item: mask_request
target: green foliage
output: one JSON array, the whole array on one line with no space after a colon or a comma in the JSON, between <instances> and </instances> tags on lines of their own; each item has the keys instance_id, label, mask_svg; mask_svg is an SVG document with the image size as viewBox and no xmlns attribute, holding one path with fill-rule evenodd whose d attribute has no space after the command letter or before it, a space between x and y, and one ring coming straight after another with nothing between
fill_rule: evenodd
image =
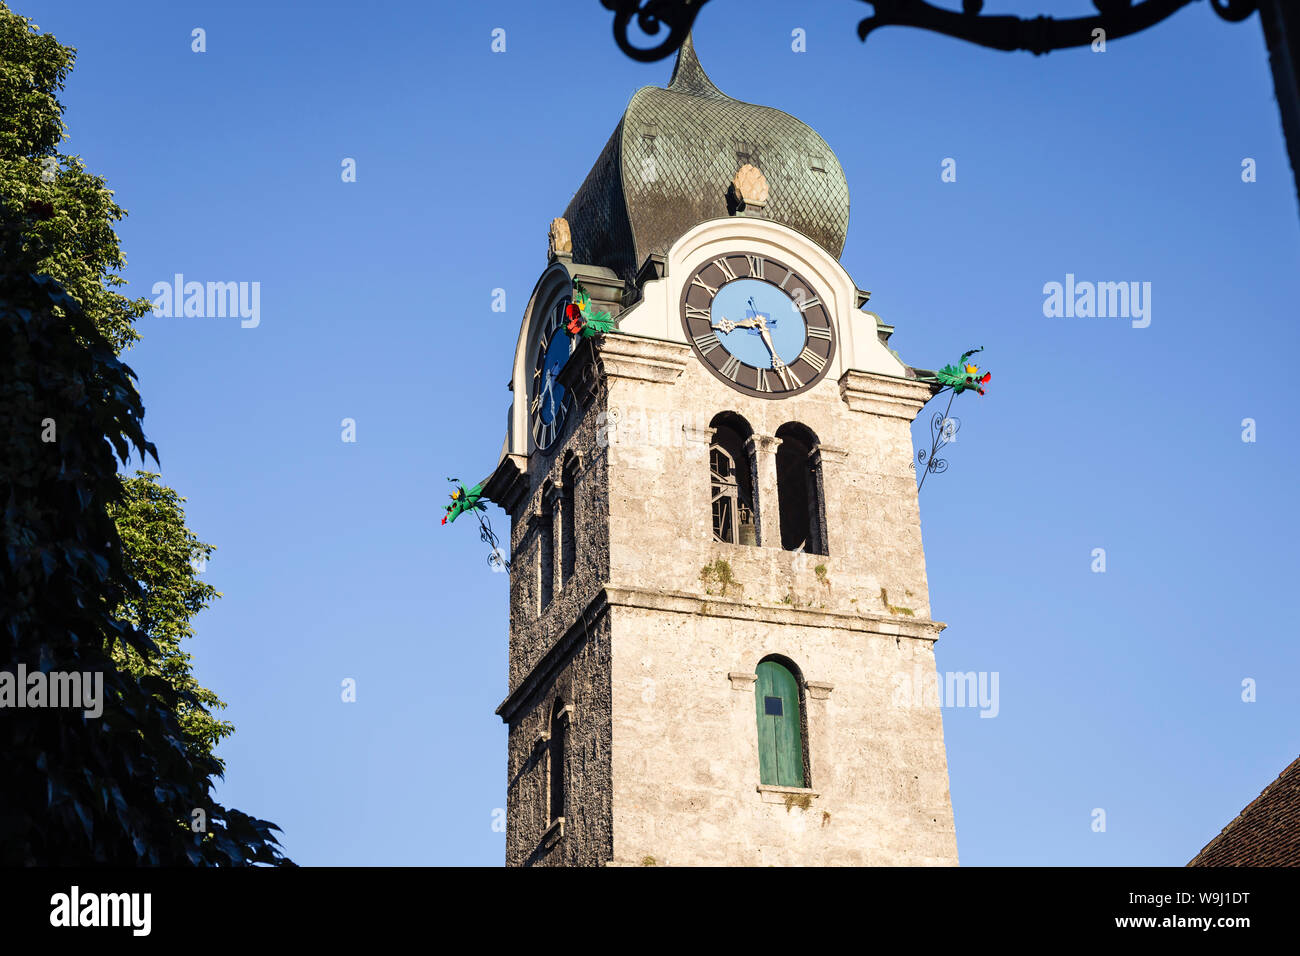
<instances>
[{"instance_id":1,"label":"green foliage","mask_svg":"<svg viewBox=\"0 0 1300 956\"><path fill-rule=\"evenodd\" d=\"M114 647L134 652L150 669L161 662L150 636L114 612L118 607L148 607L147 596L127 568L121 538L108 509L119 506L124 492L116 467L132 450L157 457L141 428L143 407L131 372L78 306L52 279L23 271L31 262L19 249L23 224L0 220L0 498L4 544L0 554L0 667L13 673L19 663L46 672L103 674L102 716L95 718L75 709L27 708L6 710L0 762L0 865L159 864L236 865L285 862L270 824L216 804L209 793L221 767L213 757L195 757L176 713L199 700L150 672L137 677L113 661ZM206 812L206 833L193 833L186 825L197 808ZM57 440L42 441L52 421Z\"/></svg>"},{"instance_id":2,"label":"green foliage","mask_svg":"<svg viewBox=\"0 0 1300 956\"><path fill-rule=\"evenodd\" d=\"M720 586L720 594L725 597L728 591L733 588L738 591L743 591L743 585L735 578L731 567L728 561L720 558L703 567L700 574L700 579L704 586L707 594L713 594L712 586L716 584Z\"/></svg>"},{"instance_id":3,"label":"green foliage","mask_svg":"<svg viewBox=\"0 0 1300 956\"><path fill-rule=\"evenodd\" d=\"M124 260L113 225L125 215L100 177L90 176L79 158L57 152L65 133L59 96L76 52L41 34L0 0L0 510L0 668L103 674L103 716L89 719L79 710L7 709L0 746L0 865L285 863L270 824L214 803L209 793L223 766L211 751L233 728L206 711L225 706L215 694L197 684L179 641L194 634L189 621L219 594L196 577L188 559L212 552L185 527L181 498L146 472L126 479L116 473L132 447L156 457L141 428L143 410L132 373L117 355L138 338L132 323L150 308L146 299L130 300L118 292ZM195 833L188 827L196 809L206 814L206 833Z\"/></svg>"},{"instance_id":4,"label":"green foliage","mask_svg":"<svg viewBox=\"0 0 1300 956\"><path fill-rule=\"evenodd\" d=\"M123 543L125 571L141 586L139 593L128 598L118 610L118 616L144 632L158 648L157 656L148 662L130 648L118 645L113 648L114 660L135 676L158 675L175 688L194 694L201 707L183 701L177 713L193 756L212 756L218 742L235 731L232 723L215 718L210 711L227 706L213 691L201 686L192 674L192 656L181 649L181 640L195 636L190 620L221 594L200 578L194 562L206 560L215 549L186 528L182 497L173 490L157 483L158 474L137 471L135 477L122 479L122 497L109 505L109 515L113 518Z\"/></svg>"},{"instance_id":5,"label":"green foliage","mask_svg":"<svg viewBox=\"0 0 1300 956\"><path fill-rule=\"evenodd\" d=\"M784 797L784 803L788 814L795 806L805 811L811 807L812 796L809 794L801 794L787 793Z\"/></svg>"},{"instance_id":6,"label":"green foliage","mask_svg":"<svg viewBox=\"0 0 1300 956\"><path fill-rule=\"evenodd\" d=\"M28 19L15 14L0 0L0 207L9 221L23 222L21 242L34 261L33 273L53 276L75 298L118 353L139 339L133 321L151 310L147 298L130 299L115 290L127 283L118 273L127 264L113 226L126 215L101 177L90 175L79 157L58 153L66 131L58 96L75 61L76 50L60 45L54 37L36 33ZM48 215L27 215L34 208L48 211Z\"/></svg>"},{"instance_id":7,"label":"green foliage","mask_svg":"<svg viewBox=\"0 0 1300 956\"><path fill-rule=\"evenodd\" d=\"M907 607L891 605L889 601L886 588L880 588L880 599L883 604L890 614L900 614L906 616L915 616L914 609Z\"/></svg>"},{"instance_id":8,"label":"green foliage","mask_svg":"<svg viewBox=\"0 0 1300 956\"><path fill-rule=\"evenodd\" d=\"M34 31L30 21L11 12L0 0L0 195L0 210L19 227L20 243L32 261L32 272L52 276L81 306L85 314L118 353L138 339L133 322L150 309L147 299L129 300L113 289L126 283L116 272L125 265L113 224L125 216L101 178L87 174L80 158L56 152L66 133L58 96L75 62L76 51ZM155 673L179 689L193 693L204 708L219 709L226 706L216 694L198 684L191 674L192 657L180 651L179 640L194 636L189 621L218 594L197 580L187 561L178 564L178 555L187 548L205 556L212 551L185 528L180 495L144 476L124 480L123 499L109 512L117 520L128 570L145 589L147 604L120 608L118 613L146 632L162 649ZM183 705L180 717L196 751L210 756L219 741L233 732L233 725L205 713L202 707ZM114 651L117 661L139 675L146 672L143 660L120 646Z\"/></svg>"}]
</instances>

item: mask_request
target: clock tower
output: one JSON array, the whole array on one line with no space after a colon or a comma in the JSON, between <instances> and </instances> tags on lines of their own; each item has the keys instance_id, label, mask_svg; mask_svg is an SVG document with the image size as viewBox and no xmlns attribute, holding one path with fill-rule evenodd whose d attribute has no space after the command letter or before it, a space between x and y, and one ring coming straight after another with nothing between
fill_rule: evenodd
<instances>
[{"instance_id":1,"label":"clock tower","mask_svg":"<svg viewBox=\"0 0 1300 956\"><path fill-rule=\"evenodd\" d=\"M563 216L552 221L548 259L523 315L511 378L512 400L504 448L484 493L510 514L512 562L508 691L497 712L508 726L507 864L514 865L956 865L957 856L940 709L915 683L934 672L933 646L943 626L930 616L909 426L933 390L888 345L893 328L863 307L868 300L839 261L848 226L848 187L834 152L816 132L786 113L726 97L704 74L688 37L668 87L638 90ZM568 332L569 304L586 292L591 312L610 312L613 330L588 338Z\"/></svg>"}]
</instances>

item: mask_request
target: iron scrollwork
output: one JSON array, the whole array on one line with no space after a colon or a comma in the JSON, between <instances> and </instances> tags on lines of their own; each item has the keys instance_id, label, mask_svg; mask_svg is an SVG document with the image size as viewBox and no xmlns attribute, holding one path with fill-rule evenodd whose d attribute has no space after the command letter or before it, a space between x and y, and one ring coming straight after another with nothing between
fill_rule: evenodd
<instances>
[{"instance_id":1,"label":"iron scrollwork","mask_svg":"<svg viewBox=\"0 0 1300 956\"><path fill-rule=\"evenodd\" d=\"M936 412L931 420L932 442L930 450L920 449L917 453L917 462L924 467L918 486L918 492L923 487L925 479L929 474L943 474L948 468L947 459L936 457L937 452L955 439L961 425L960 419L954 417L949 414L952 402L951 396L947 409L942 412Z\"/></svg>"},{"instance_id":2,"label":"iron scrollwork","mask_svg":"<svg viewBox=\"0 0 1300 956\"><path fill-rule=\"evenodd\" d=\"M1027 19L1012 15L983 15L984 0L963 0L961 12L934 6L926 0L864 0L875 12L858 23L857 34L864 41L871 32L883 26L913 26L1002 51L1026 50L1038 55L1054 50L1093 45L1100 29L1107 40L1131 35L1159 23L1196 0L1092 0L1097 15L1058 20L1045 15ZM625 54L639 62L654 62L673 54L684 42L706 0L601 0L602 6L615 13L614 32L616 43ZM1211 8L1223 21L1242 22L1258 9L1258 0L1210 0ZM632 44L628 31L634 19L641 34L656 38L664 25L668 27L667 36L651 47L639 47Z\"/></svg>"},{"instance_id":3,"label":"iron scrollwork","mask_svg":"<svg viewBox=\"0 0 1300 956\"><path fill-rule=\"evenodd\" d=\"M674 53L686 39L700 10L708 0L601 0L603 6L615 13L614 34L617 45L626 55L639 62L652 62L660 60ZM656 37L663 26L668 26L668 34L662 41L651 47L634 46L629 37L629 28L634 18L640 32L648 37Z\"/></svg>"},{"instance_id":4,"label":"iron scrollwork","mask_svg":"<svg viewBox=\"0 0 1300 956\"><path fill-rule=\"evenodd\" d=\"M857 30L860 39L865 40L872 31L884 26L913 26L1002 51L1028 50L1038 56L1053 50L1092 45L1100 29L1108 41L1147 29L1188 5L1194 0L1093 0L1098 15L1059 20L1044 15L1029 19L1008 15L981 15L984 0L964 0L961 12L936 7L925 0L862 0L873 8L874 15L860 21ZM1222 19L1231 22L1243 21L1257 9L1257 0L1211 0L1211 6Z\"/></svg>"},{"instance_id":5,"label":"iron scrollwork","mask_svg":"<svg viewBox=\"0 0 1300 956\"><path fill-rule=\"evenodd\" d=\"M1045 15L1027 19L1012 15L982 15L984 0L963 0L961 12L938 7L924 0L864 0L875 12L858 23L857 34L864 41L871 32L883 26L913 26L1002 51L1028 50L1038 56L1053 50L1092 45L1100 29L1108 40L1134 34L1159 23L1196 0L1092 0L1097 15L1058 20ZM654 62L673 54L685 40L706 0L601 0L602 6L615 13L614 32L616 43L625 54L639 62ZM1211 9L1226 22L1242 22L1258 9L1258 0L1210 0ZM665 25L669 34L652 47L635 47L628 36L632 20L646 37L657 37Z\"/></svg>"},{"instance_id":6,"label":"iron scrollwork","mask_svg":"<svg viewBox=\"0 0 1300 956\"><path fill-rule=\"evenodd\" d=\"M488 518L480 513L476 513L480 527L480 539L491 548L487 561L488 565L495 571L510 572L512 563L505 557L505 552L501 547Z\"/></svg>"}]
</instances>

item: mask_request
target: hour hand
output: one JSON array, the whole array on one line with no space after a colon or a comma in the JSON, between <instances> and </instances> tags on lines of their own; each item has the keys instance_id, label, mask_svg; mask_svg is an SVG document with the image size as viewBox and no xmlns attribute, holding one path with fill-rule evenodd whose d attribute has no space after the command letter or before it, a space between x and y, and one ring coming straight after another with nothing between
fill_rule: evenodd
<instances>
[{"instance_id":1,"label":"hour hand","mask_svg":"<svg viewBox=\"0 0 1300 956\"><path fill-rule=\"evenodd\" d=\"M760 320L756 318L750 318L738 322L722 317L718 322L711 324L713 329L724 333L729 333L738 328L750 329L762 326Z\"/></svg>"}]
</instances>

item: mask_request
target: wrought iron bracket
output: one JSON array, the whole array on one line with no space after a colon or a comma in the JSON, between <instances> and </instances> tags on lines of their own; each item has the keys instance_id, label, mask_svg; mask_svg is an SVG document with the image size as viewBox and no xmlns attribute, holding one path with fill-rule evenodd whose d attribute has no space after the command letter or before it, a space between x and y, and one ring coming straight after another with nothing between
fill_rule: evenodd
<instances>
[{"instance_id":1,"label":"wrought iron bracket","mask_svg":"<svg viewBox=\"0 0 1300 956\"><path fill-rule=\"evenodd\" d=\"M653 62L666 58L677 50L686 39L700 10L708 0L601 0L603 6L615 13L614 26L614 37L619 48L632 59L642 62ZM633 45L629 37L629 28L634 18L639 32L649 37L657 36L663 26L668 26L668 35L661 41L652 47L640 47Z\"/></svg>"},{"instance_id":2,"label":"wrought iron bracket","mask_svg":"<svg viewBox=\"0 0 1300 956\"><path fill-rule=\"evenodd\" d=\"M922 472L918 487L918 493L923 486L925 479L929 474L942 474L948 469L947 459L936 457L936 453L945 446L956 440L956 434L961 428L961 420L950 415L951 406L956 392L951 392L946 410L942 412L936 412L931 421L932 445L928 452L924 449L917 450L917 461L922 467Z\"/></svg>"},{"instance_id":3,"label":"wrought iron bracket","mask_svg":"<svg viewBox=\"0 0 1300 956\"><path fill-rule=\"evenodd\" d=\"M918 27L990 48L1006 51L1024 50L1040 55L1054 50L1092 45L1100 29L1107 41L1148 29L1196 0L1146 0L1136 3L1131 0L1092 0L1098 15L1059 20L1044 15L1029 19L1008 15L982 15L983 0L963 0L961 12L936 7L925 0L862 0L873 8L875 14L861 21L856 31L863 42L872 31L885 26L905 26ZM1211 7L1225 21L1238 22L1250 16L1257 8L1257 0L1210 0Z\"/></svg>"}]
</instances>

